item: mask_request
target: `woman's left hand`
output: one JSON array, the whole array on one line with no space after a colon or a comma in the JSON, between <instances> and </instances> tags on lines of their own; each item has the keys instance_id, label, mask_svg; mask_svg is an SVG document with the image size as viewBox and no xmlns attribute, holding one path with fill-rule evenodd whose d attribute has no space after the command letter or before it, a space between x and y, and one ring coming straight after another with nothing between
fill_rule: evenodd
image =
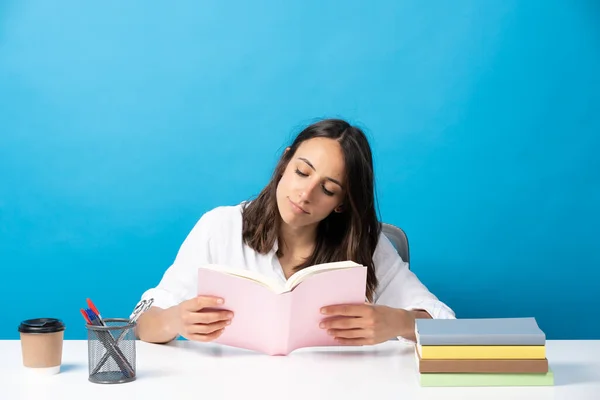
<instances>
[{"instance_id":1,"label":"woman's left hand","mask_svg":"<svg viewBox=\"0 0 600 400\"><path fill-rule=\"evenodd\" d=\"M332 317L321 321L320 327L327 330L330 335L334 336L338 343L348 345L369 345L381 343L399 336L414 337L415 316L410 311L392 308L387 306L367 304L359 305L335 305L321 308L321 313Z\"/></svg>"}]
</instances>

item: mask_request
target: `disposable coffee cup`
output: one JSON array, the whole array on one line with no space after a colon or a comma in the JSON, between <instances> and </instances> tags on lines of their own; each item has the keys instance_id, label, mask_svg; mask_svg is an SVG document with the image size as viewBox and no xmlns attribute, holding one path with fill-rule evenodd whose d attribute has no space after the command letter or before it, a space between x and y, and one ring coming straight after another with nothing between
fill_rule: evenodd
<instances>
[{"instance_id":1,"label":"disposable coffee cup","mask_svg":"<svg viewBox=\"0 0 600 400\"><path fill-rule=\"evenodd\" d=\"M23 365L27 370L44 375L51 375L59 373L62 360L62 355L65 326L63 322L58 319L50 318L39 318L22 321L19 327Z\"/></svg>"}]
</instances>

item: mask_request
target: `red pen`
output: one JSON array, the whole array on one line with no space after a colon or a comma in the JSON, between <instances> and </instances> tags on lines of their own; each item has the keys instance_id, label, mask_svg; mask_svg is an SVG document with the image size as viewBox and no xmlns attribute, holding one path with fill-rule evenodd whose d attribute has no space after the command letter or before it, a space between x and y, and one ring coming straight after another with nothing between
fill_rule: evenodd
<instances>
[{"instance_id":1,"label":"red pen","mask_svg":"<svg viewBox=\"0 0 600 400\"><path fill-rule=\"evenodd\" d=\"M80 309L80 311L84 318L88 324L91 324L91 322L87 315L87 313L82 309Z\"/></svg>"},{"instance_id":2,"label":"red pen","mask_svg":"<svg viewBox=\"0 0 600 400\"><path fill-rule=\"evenodd\" d=\"M95 306L91 300L92 299L87 298L87 303L89 307L98 317L98 319L101 324L101 325L105 325L105 324L98 310Z\"/></svg>"}]
</instances>

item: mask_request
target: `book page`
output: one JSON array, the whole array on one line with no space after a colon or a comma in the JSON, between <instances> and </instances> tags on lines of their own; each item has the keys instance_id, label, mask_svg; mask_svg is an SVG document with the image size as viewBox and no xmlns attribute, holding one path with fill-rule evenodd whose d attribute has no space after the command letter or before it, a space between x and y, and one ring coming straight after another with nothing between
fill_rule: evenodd
<instances>
[{"instance_id":1,"label":"book page","mask_svg":"<svg viewBox=\"0 0 600 400\"><path fill-rule=\"evenodd\" d=\"M290 293L292 298L290 325L290 337L288 347L288 351L299 348L313 346L339 345L327 331L319 327L319 323L327 317L320 313L321 307L339 304L363 304L366 292L367 267L359 266L360 267L340 268L333 270L329 269L322 273L311 274Z\"/></svg>"},{"instance_id":2,"label":"book page","mask_svg":"<svg viewBox=\"0 0 600 400\"><path fill-rule=\"evenodd\" d=\"M272 290L276 293L281 293L286 291L285 287L284 287L276 280L251 270L240 269L227 266L220 265L214 264L203 265L198 268L203 268L212 270L224 273L230 275L251 280L268 288Z\"/></svg>"},{"instance_id":3,"label":"book page","mask_svg":"<svg viewBox=\"0 0 600 400\"><path fill-rule=\"evenodd\" d=\"M287 291L291 291L294 288L309 276L328 271L332 270L341 269L351 268L356 267L361 267L363 266L352 261L341 261L339 262L334 262L314 265L303 269L293 274L286 282L284 287Z\"/></svg>"}]
</instances>

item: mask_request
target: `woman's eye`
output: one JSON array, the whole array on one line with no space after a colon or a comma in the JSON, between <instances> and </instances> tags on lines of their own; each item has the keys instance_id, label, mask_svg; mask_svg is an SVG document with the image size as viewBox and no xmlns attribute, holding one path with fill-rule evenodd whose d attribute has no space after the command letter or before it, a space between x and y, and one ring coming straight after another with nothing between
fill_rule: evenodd
<instances>
[{"instance_id":1,"label":"woman's eye","mask_svg":"<svg viewBox=\"0 0 600 400\"><path fill-rule=\"evenodd\" d=\"M308 176L308 175L302 172L298 169L295 170L296 174L297 174L304 177Z\"/></svg>"},{"instance_id":2,"label":"woman's eye","mask_svg":"<svg viewBox=\"0 0 600 400\"><path fill-rule=\"evenodd\" d=\"M321 185L323 192L328 196L334 196L335 194L335 193L329 190L324 186L326 185ZM309 175L305 173L296 168L295 171L296 174L303 177L307 177Z\"/></svg>"},{"instance_id":3,"label":"woman's eye","mask_svg":"<svg viewBox=\"0 0 600 400\"><path fill-rule=\"evenodd\" d=\"M322 186L323 191L326 195L331 196L335 195L334 194L334 193L328 190L327 190L325 186Z\"/></svg>"}]
</instances>

